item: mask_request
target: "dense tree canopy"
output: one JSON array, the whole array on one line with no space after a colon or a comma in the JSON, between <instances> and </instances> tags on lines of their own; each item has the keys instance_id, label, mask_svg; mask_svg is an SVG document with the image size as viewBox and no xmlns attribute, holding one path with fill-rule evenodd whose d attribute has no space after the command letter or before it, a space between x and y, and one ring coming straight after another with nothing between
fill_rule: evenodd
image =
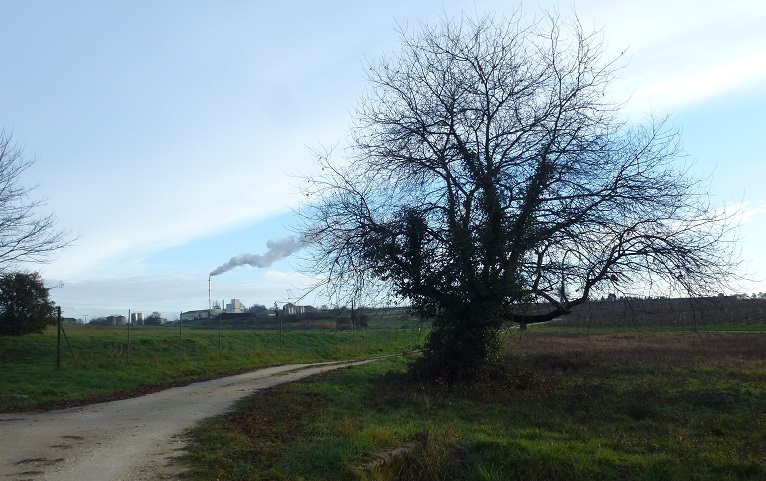
<instances>
[{"instance_id":1,"label":"dense tree canopy","mask_svg":"<svg viewBox=\"0 0 766 481\"><path fill-rule=\"evenodd\" d=\"M586 34L576 21L564 22L554 16L526 24L521 16L507 20L488 16L478 19L446 20L410 35L402 32L402 52L371 64L367 70L370 87L356 110L348 161L339 163L323 152L317 153L323 174L310 178L303 230L314 272L323 274L324 285L339 295L357 296L373 290L408 300L416 311L435 322L426 347L425 363L438 375L457 376L474 373L497 351L499 330L507 322L543 322L566 314L598 293L660 290L696 294L719 292L734 268L725 215L709 206L705 186L688 174L680 156L677 133L661 120L642 125L627 124L607 90L620 68L604 56L598 34Z\"/></svg>"},{"instance_id":2,"label":"dense tree canopy","mask_svg":"<svg viewBox=\"0 0 766 481\"><path fill-rule=\"evenodd\" d=\"M144 319L144 324L147 325L161 325L163 320L162 314L156 311L154 311L148 316Z\"/></svg>"},{"instance_id":3,"label":"dense tree canopy","mask_svg":"<svg viewBox=\"0 0 766 481\"><path fill-rule=\"evenodd\" d=\"M44 284L38 273L11 273L0 276L0 336L19 336L34 333L42 333L48 325L54 323L54 305L49 298L49 291Z\"/></svg>"}]
</instances>

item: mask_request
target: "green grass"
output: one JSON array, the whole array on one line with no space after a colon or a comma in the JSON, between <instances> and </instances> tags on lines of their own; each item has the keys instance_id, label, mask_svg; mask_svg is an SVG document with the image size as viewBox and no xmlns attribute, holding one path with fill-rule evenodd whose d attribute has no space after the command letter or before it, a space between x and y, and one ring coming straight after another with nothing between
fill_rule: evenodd
<instances>
[{"instance_id":1,"label":"green grass","mask_svg":"<svg viewBox=\"0 0 766 481\"><path fill-rule=\"evenodd\" d=\"M184 463L191 467L191 479L416 480L577 480L600 479L660 480L766 480L766 337L762 334L694 333L624 333L586 334L533 332L511 335L506 352L506 369L489 379L469 385L448 386L423 383L404 375L406 359L387 359L260 392L241 402L232 413L207 421L190 433L192 442Z\"/></svg>"},{"instance_id":2,"label":"green grass","mask_svg":"<svg viewBox=\"0 0 766 481\"><path fill-rule=\"evenodd\" d=\"M220 336L216 330L184 329L180 340L178 327L154 327L132 328L129 340L127 327L99 327L70 325L65 328L72 349L71 354L63 337L61 343L61 368L56 368L57 348L56 329L51 329L41 335L0 338L0 412L29 409L37 409L138 394L155 386L206 378L267 366L291 363L365 358L413 349L423 338L414 330L371 330L346 331L305 329L282 332L267 330L221 331Z\"/></svg>"}]
</instances>

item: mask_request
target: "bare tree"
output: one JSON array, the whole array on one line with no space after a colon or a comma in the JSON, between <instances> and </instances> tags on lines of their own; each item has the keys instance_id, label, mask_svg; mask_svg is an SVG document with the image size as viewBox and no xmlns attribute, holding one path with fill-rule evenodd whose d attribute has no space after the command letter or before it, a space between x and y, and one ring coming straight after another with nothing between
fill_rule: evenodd
<instances>
[{"instance_id":1,"label":"bare tree","mask_svg":"<svg viewBox=\"0 0 766 481\"><path fill-rule=\"evenodd\" d=\"M699 294L719 292L736 267L727 216L709 206L706 185L690 175L679 150L679 135L663 120L636 127L621 119L621 106L610 101L608 87L621 67L604 56L599 33L586 34L577 21L563 21L554 15L526 24L520 15L506 21L487 16L479 19L443 20L437 27L425 26L413 36L402 32L402 53L370 65L367 74L371 86L356 111L348 162L338 165L329 154L317 153L323 174L310 178L303 228L314 272L323 273L325 287L356 297L365 286L386 287L394 295L408 300L419 313L433 318L435 326L428 339L424 364L436 374L451 377L477 373L496 352L504 322L539 323L564 315L598 293L658 290Z\"/></svg>"},{"instance_id":2,"label":"bare tree","mask_svg":"<svg viewBox=\"0 0 766 481\"><path fill-rule=\"evenodd\" d=\"M35 161L23 157L22 150L12 143L11 135L0 130L0 273L21 263L45 263L52 253L68 245L72 241L67 231L56 230L54 214L42 215L38 213L43 205L43 201L30 198L34 187L28 187L21 184L21 176Z\"/></svg>"}]
</instances>

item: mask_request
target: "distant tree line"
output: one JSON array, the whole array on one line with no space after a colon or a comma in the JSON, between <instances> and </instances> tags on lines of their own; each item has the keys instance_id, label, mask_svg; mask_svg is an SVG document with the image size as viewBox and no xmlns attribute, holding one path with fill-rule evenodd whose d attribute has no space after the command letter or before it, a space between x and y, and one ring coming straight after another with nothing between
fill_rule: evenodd
<instances>
[{"instance_id":1,"label":"distant tree line","mask_svg":"<svg viewBox=\"0 0 766 481\"><path fill-rule=\"evenodd\" d=\"M720 325L763 322L766 318L766 299L740 298L736 296L724 296L720 297L674 298L623 298L611 301L585 303L575 309L571 315L551 322L552 325L575 327L690 327L706 325ZM539 307L531 305L526 307L532 312Z\"/></svg>"}]
</instances>

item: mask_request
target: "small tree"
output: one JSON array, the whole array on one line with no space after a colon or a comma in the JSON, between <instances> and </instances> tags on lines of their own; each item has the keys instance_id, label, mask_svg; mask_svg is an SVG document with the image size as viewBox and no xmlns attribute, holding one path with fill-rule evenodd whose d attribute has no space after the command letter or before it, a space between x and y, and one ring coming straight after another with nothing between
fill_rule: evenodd
<instances>
[{"instance_id":1,"label":"small tree","mask_svg":"<svg viewBox=\"0 0 766 481\"><path fill-rule=\"evenodd\" d=\"M146 325L153 325L157 326L162 324L162 314L156 311L149 315L149 316L145 318L144 323Z\"/></svg>"},{"instance_id":2,"label":"small tree","mask_svg":"<svg viewBox=\"0 0 766 481\"><path fill-rule=\"evenodd\" d=\"M679 163L678 133L661 121L632 127L620 116L620 105L611 103L607 90L619 67L604 57L598 35L585 33L576 21L564 24L554 15L528 25L520 17L499 21L492 17L443 22L410 35L402 33L402 52L365 68L371 88L357 108L349 152L351 163L338 165L324 152L317 152L323 174L310 178L302 228L312 272L323 274L326 287L339 297L354 298L375 290L409 300L414 311L434 320L425 348L424 365L434 376L474 376L496 354L504 324L544 322L571 313L573 308L598 295L644 291L683 292L693 295L717 292L726 284L737 264L732 255L726 216L709 205L705 185L691 177Z\"/></svg>"},{"instance_id":3,"label":"small tree","mask_svg":"<svg viewBox=\"0 0 766 481\"><path fill-rule=\"evenodd\" d=\"M246 312L254 314L263 313L267 313L268 309L265 305L257 304L253 304L253 305L248 308L247 308Z\"/></svg>"},{"instance_id":4,"label":"small tree","mask_svg":"<svg viewBox=\"0 0 766 481\"><path fill-rule=\"evenodd\" d=\"M54 304L49 298L49 290L45 287L41 278L38 273L10 273L0 277L0 336L19 336L32 333L42 333L48 325L55 323L54 316Z\"/></svg>"}]
</instances>

